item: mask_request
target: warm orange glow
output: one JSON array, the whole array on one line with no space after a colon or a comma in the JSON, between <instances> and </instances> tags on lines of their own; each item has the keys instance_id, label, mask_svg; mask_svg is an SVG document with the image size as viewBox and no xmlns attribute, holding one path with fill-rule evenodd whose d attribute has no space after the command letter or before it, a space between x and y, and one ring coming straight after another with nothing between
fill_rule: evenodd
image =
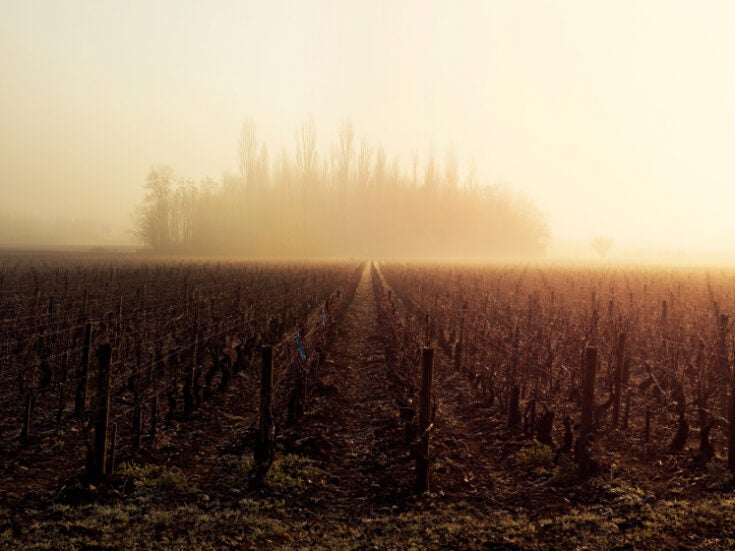
<instances>
[{"instance_id":1,"label":"warm orange glow","mask_svg":"<svg viewBox=\"0 0 735 551\"><path fill-rule=\"evenodd\" d=\"M604 260L680 262L731 262L734 257L735 205L735 72L733 68L735 4L731 2L589 2L585 0L552 2L344 2L335 0L316 2L223 2L214 7L196 3L5 2L0 10L0 121L0 243L135 243L133 214L150 167L164 164L197 181L239 174L238 143L242 121L251 116L274 164L283 150L295 161L294 129L311 114L316 124L320 161L331 161L342 120L353 121L357 151L362 141L384 149L390 164L396 156L402 173L409 175L415 150L422 168L433 151L442 172L447 150L456 151L460 183L464 181L474 161L480 185L507 182L528 197L545 213L551 233L549 258L597 259L591 243L596 236L608 236L613 243Z\"/></svg>"}]
</instances>

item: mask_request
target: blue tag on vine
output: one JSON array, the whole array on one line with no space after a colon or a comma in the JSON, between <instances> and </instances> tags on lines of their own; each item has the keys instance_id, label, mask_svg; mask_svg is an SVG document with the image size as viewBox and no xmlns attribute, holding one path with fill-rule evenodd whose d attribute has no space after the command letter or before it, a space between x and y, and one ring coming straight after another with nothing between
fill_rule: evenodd
<instances>
[{"instance_id":1,"label":"blue tag on vine","mask_svg":"<svg viewBox=\"0 0 735 551\"><path fill-rule=\"evenodd\" d=\"M302 361L306 360L306 355L302 340L298 332L297 331L294 335L295 342L299 353L299 355Z\"/></svg>"},{"instance_id":2,"label":"blue tag on vine","mask_svg":"<svg viewBox=\"0 0 735 551\"><path fill-rule=\"evenodd\" d=\"M326 314L324 307L321 307L320 311L322 326L325 327L326 327L326 321L327 323Z\"/></svg>"}]
</instances>

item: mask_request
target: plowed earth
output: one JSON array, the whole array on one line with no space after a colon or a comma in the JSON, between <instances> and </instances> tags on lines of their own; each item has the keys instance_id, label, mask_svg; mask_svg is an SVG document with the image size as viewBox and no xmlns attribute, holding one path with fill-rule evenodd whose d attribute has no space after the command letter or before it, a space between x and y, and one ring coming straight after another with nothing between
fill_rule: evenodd
<instances>
[{"instance_id":1,"label":"plowed earth","mask_svg":"<svg viewBox=\"0 0 735 551\"><path fill-rule=\"evenodd\" d=\"M316 380L311 386L304 419L292 426L278 426L276 458L262 486L254 483L252 456L257 423L258 381L253 373L242 375L228 394L206 404L189 419L176 421L159 440L119 467L106 483L91 487L77 474L81 450L72 434L41 457L25 456L22 448L4 451L0 497L0 545L4 548L91 549L292 548L315 549L536 549L731 548L735 543L735 499L716 473L687 470L687 456L666 456L654 470L626 461L625 452L598 454L605 473L588 481L577 480L570 465L549 463L529 438L507 432L503 414L489 404L438 348L435 360L435 425L431 432L432 490L423 496L414 494L414 462L391 384L391 367L386 360L384 320L380 319L368 266Z\"/></svg>"}]
</instances>

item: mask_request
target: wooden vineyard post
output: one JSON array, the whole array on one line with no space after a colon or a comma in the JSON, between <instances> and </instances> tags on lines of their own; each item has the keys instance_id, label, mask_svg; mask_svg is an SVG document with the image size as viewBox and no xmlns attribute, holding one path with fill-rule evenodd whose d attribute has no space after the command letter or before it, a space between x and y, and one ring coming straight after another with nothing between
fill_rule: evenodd
<instances>
[{"instance_id":1,"label":"wooden vineyard post","mask_svg":"<svg viewBox=\"0 0 735 551\"><path fill-rule=\"evenodd\" d=\"M416 467L417 473L416 488L419 493L427 492L430 488L431 468L430 450L431 412L432 385L434 358L434 352L432 348L425 347L423 351L422 364L422 379L419 400L418 433L418 452L416 458Z\"/></svg>"},{"instance_id":2,"label":"wooden vineyard post","mask_svg":"<svg viewBox=\"0 0 735 551\"><path fill-rule=\"evenodd\" d=\"M68 375L68 368L69 352L67 351L62 356L61 361L62 359L61 371L57 391L58 403L56 418L57 423L61 422L65 405L65 386Z\"/></svg>"},{"instance_id":3,"label":"wooden vineyard post","mask_svg":"<svg viewBox=\"0 0 735 551\"><path fill-rule=\"evenodd\" d=\"M56 422L60 423L62 418L65 404L64 387L64 383L63 381L58 384L57 401L57 407Z\"/></svg>"},{"instance_id":4,"label":"wooden vineyard post","mask_svg":"<svg viewBox=\"0 0 735 551\"><path fill-rule=\"evenodd\" d=\"M24 410L24 414L23 425L21 433L21 440L25 440L29 437L31 430L32 419L32 415L34 403L34 397L32 392L28 392L25 397Z\"/></svg>"},{"instance_id":5,"label":"wooden vineyard post","mask_svg":"<svg viewBox=\"0 0 735 551\"><path fill-rule=\"evenodd\" d=\"M584 361L584 368L582 388L582 414L580 430L580 434L575 445L575 463L578 465L579 473L583 478L595 473L597 469L597 462L591 457L590 444L592 439L593 433L594 388L596 371L597 357L597 348L592 346L587 346L585 350Z\"/></svg>"},{"instance_id":6,"label":"wooden vineyard post","mask_svg":"<svg viewBox=\"0 0 735 551\"><path fill-rule=\"evenodd\" d=\"M123 328L122 314L123 302L123 297L121 294L118 306L116 325L115 342L116 346L119 345L122 335L121 335Z\"/></svg>"},{"instance_id":7,"label":"wooden vineyard post","mask_svg":"<svg viewBox=\"0 0 735 551\"><path fill-rule=\"evenodd\" d=\"M136 403L133 408L132 425L132 446L134 450L140 449L143 429L143 411L140 404Z\"/></svg>"},{"instance_id":8,"label":"wooden vineyard post","mask_svg":"<svg viewBox=\"0 0 735 551\"><path fill-rule=\"evenodd\" d=\"M154 392L151 404L151 413L150 436L151 444L154 445L157 431L159 402L159 393L158 374L156 368L155 354L151 359L150 368L150 374L153 381L153 388Z\"/></svg>"},{"instance_id":9,"label":"wooden vineyard post","mask_svg":"<svg viewBox=\"0 0 735 551\"><path fill-rule=\"evenodd\" d=\"M594 392L597 358L597 348L588 345L585 350L585 360L582 391L582 403L581 434L585 435L591 432L593 424Z\"/></svg>"},{"instance_id":10,"label":"wooden vineyard post","mask_svg":"<svg viewBox=\"0 0 735 551\"><path fill-rule=\"evenodd\" d=\"M194 390L195 384L197 366L198 350L198 331L196 328L194 340L192 365L186 376L186 379L184 387L184 414L188 416L196 409L195 388Z\"/></svg>"},{"instance_id":11,"label":"wooden vineyard post","mask_svg":"<svg viewBox=\"0 0 735 551\"><path fill-rule=\"evenodd\" d=\"M729 314L720 314L718 318L718 336L717 350L719 369L719 379L722 383L721 400L721 410L724 417L728 418L729 414L728 399L730 372L730 368L729 357L727 347Z\"/></svg>"},{"instance_id":12,"label":"wooden vineyard post","mask_svg":"<svg viewBox=\"0 0 735 551\"><path fill-rule=\"evenodd\" d=\"M188 314L189 310L189 293L188 282L187 278L185 278L184 283L183 293L184 297L185 313ZM239 296L239 285L238 287L238 298Z\"/></svg>"},{"instance_id":13,"label":"wooden vineyard post","mask_svg":"<svg viewBox=\"0 0 735 551\"><path fill-rule=\"evenodd\" d=\"M465 317L467 306L466 302L462 308L462 312L460 326L460 332L459 339L456 345L455 350L455 370L459 372L462 371L464 360L465 337L464 335Z\"/></svg>"},{"instance_id":14,"label":"wooden vineyard post","mask_svg":"<svg viewBox=\"0 0 735 551\"><path fill-rule=\"evenodd\" d=\"M735 474L735 374L731 370L729 385L730 388L728 404L728 467L731 473Z\"/></svg>"},{"instance_id":15,"label":"wooden vineyard post","mask_svg":"<svg viewBox=\"0 0 735 551\"><path fill-rule=\"evenodd\" d=\"M158 415L158 395L154 395L152 399L151 408L150 440L154 443L156 436L157 431Z\"/></svg>"},{"instance_id":16,"label":"wooden vineyard post","mask_svg":"<svg viewBox=\"0 0 735 551\"><path fill-rule=\"evenodd\" d=\"M111 344L103 344L98 349L97 354L99 362L99 373L98 384L97 405L93 420L94 436L93 447L91 451L92 456L88 462L89 475L90 479L98 481L107 473L107 457L111 379L110 367L111 363Z\"/></svg>"},{"instance_id":17,"label":"wooden vineyard post","mask_svg":"<svg viewBox=\"0 0 735 551\"><path fill-rule=\"evenodd\" d=\"M88 321L85 326L84 342L82 352L82 362L80 368L80 375L76 393L75 408L75 416L79 417L83 417L86 407L89 364L92 329L92 324Z\"/></svg>"},{"instance_id":18,"label":"wooden vineyard post","mask_svg":"<svg viewBox=\"0 0 735 551\"><path fill-rule=\"evenodd\" d=\"M107 467L107 473L114 473L116 465L116 460L118 429L118 424L113 422L112 434L110 443L109 448L109 455Z\"/></svg>"},{"instance_id":19,"label":"wooden vineyard post","mask_svg":"<svg viewBox=\"0 0 735 551\"><path fill-rule=\"evenodd\" d=\"M128 386L132 387L133 397L133 410L131 420L131 443L134 450L140 449L143 429L143 412L141 394L141 374L144 365L142 361L142 349L140 341L137 341L135 345L135 357L138 363L134 368L133 372L128 380Z\"/></svg>"},{"instance_id":20,"label":"wooden vineyard post","mask_svg":"<svg viewBox=\"0 0 735 551\"><path fill-rule=\"evenodd\" d=\"M273 350L271 346L262 346L261 351L262 358L261 381L260 412L260 421L257 444L255 449L254 458L258 468L258 476L261 477L265 475L271 466L273 458L274 422L272 404L273 376Z\"/></svg>"},{"instance_id":21,"label":"wooden vineyard post","mask_svg":"<svg viewBox=\"0 0 735 551\"><path fill-rule=\"evenodd\" d=\"M82 319L86 319L88 314L88 299L89 295L87 289L84 289L82 305L82 309L81 316Z\"/></svg>"},{"instance_id":22,"label":"wooden vineyard post","mask_svg":"<svg viewBox=\"0 0 735 551\"><path fill-rule=\"evenodd\" d=\"M612 420L613 428L617 428L619 421L621 404L624 362L626 333L620 333L618 336L615 359L614 382L614 396Z\"/></svg>"},{"instance_id":23,"label":"wooden vineyard post","mask_svg":"<svg viewBox=\"0 0 735 551\"><path fill-rule=\"evenodd\" d=\"M518 384L519 345L520 336L520 332L517 326L513 335L513 342L510 379L510 397L508 403L508 427L512 429L516 428L520 422L521 418L520 411L520 388Z\"/></svg>"}]
</instances>

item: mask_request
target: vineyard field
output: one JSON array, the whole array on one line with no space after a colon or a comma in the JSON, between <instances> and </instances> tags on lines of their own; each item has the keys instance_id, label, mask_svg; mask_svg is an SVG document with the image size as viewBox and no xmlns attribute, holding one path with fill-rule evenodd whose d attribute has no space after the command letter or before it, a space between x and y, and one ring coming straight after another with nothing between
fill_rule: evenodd
<instances>
[{"instance_id":1,"label":"vineyard field","mask_svg":"<svg viewBox=\"0 0 735 551\"><path fill-rule=\"evenodd\" d=\"M130 548L517 549L726 549L735 546L735 376L735 273L724 270L528 265L471 266L388 262L253 263L105 254L3 254L0 266L0 548L107 549Z\"/></svg>"}]
</instances>

